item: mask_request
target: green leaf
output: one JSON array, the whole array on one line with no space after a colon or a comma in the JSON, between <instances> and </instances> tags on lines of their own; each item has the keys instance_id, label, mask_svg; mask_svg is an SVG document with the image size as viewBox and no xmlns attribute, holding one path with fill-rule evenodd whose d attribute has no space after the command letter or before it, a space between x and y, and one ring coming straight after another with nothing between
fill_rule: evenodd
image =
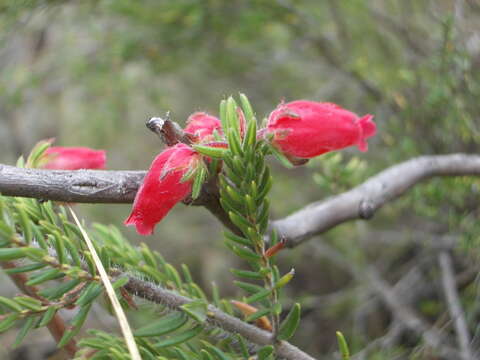
<instances>
[{"instance_id":1,"label":"green leaf","mask_svg":"<svg viewBox=\"0 0 480 360\"><path fill-rule=\"evenodd\" d=\"M222 126L223 129L228 129L229 127L229 125L227 115L227 102L226 100L222 100L220 103L219 113Z\"/></svg>"},{"instance_id":2,"label":"green leaf","mask_svg":"<svg viewBox=\"0 0 480 360\"><path fill-rule=\"evenodd\" d=\"M292 268L289 273L288 273L283 276L276 282L274 287L277 289L280 289L291 281L295 273L295 270Z\"/></svg>"},{"instance_id":3,"label":"green leaf","mask_svg":"<svg viewBox=\"0 0 480 360\"><path fill-rule=\"evenodd\" d=\"M201 359L204 360L214 360L214 359L210 353L203 349L200 351Z\"/></svg>"},{"instance_id":4,"label":"green leaf","mask_svg":"<svg viewBox=\"0 0 480 360\"><path fill-rule=\"evenodd\" d=\"M235 279L234 284L250 294L253 294L263 290L265 289L263 287L258 285L236 280Z\"/></svg>"},{"instance_id":5,"label":"green leaf","mask_svg":"<svg viewBox=\"0 0 480 360\"><path fill-rule=\"evenodd\" d=\"M54 287L50 287L43 289L40 291L40 295L41 295L49 299L55 299L59 298L71 290L79 284L81 283L81 280L77 279L73 279L68 281L64 282L59 285Z\"/></svg>"},{"instance_id":6,"label":"green leaf","mask_svg":"<svg viewBox=\"0 0 480 360\"><path fill-rule=\"evenodd\" d=\"M156 349L177 345L185 342L193 338L201 333L203 329L203 325L197 325L197 326L181 333L177 334L173 336L168 339L158 342L153 345Z\"/></svg>"},{"instance_id":7,"label":"green leaf","mask_svg":"<svg viewBox=\"0 0 480 360\"><path fill-rule=\"evenodd\" d=\"M269 174L268 179L264 184L262 181L262 184L256 198L257 198L257 201L261 202L267 195L271 189L271 188L273 184L273 179Z\"/></svg>"},{"instance_id":8,"label":"green leaf","mask_svg":"<svg viewBox=\"0 0 480 360\"><path fill-rule=\"evenodd\" d=\"M21 329L20 330L17 334L15 341L13 345L13 349L19 346L27 334L33 327L35 323L36 318L33 316L29 316L25 321Z\"/></svg>"},{"instance_id":9,"label":"green leaf","mask_svg":"<svg viewBox=\"0 0 480 360\"><path fill-rule=\"evenodd\" d=\"M244 151L247 151L251 149L254 150L256 142L257 125L256 120L254 117L246 124L248 124L247 129L243 143L243 147Z\"/></svg>"},{"instance_id":10,"label":"green leaf","mask_svg":"<svg viewBox=\"0 0 480 360\"><path fill-rule=\"evenodd\" d=\"M168 264L165 264L165 270L169 279L173 281L177 288L180 289L182 288L182 281L180 275L176 269L170 264L166 263Z\"/></svg>"},{"instance_id":11,"label":"green leaf","mask_svg":"<svg viewBox=\"0 0 480 360\"><path fill-rule=\"evenodd\" d=\"M158 263L153 253L144 242L140 244L141 249L140 250L143 258L148 265L154 268L156 268L158 267Z\"/></svg>"},{"instance_id":12,"label":"green leaf","mask_svg":"<svg viewBox=\"0 0 480 360\"><path fill-rule=\"evenodd\" d=\"M192 145L193 148L198 152L203 155L213 158L219 159L223 159L229 151L229 149L227 148L215 147L200 145Z\"/></svg>"},{"instance_id":13,"label":"green leaf","mask_svg":"<svg viewBox=\"0 0 480 360\"><path fill-rule=\"evenodd\" d=\"M57 311L57 308L53 306L50 306L44 314L37 327L42 327L48 325L55 315Z\"/></svg>"},{"instance_id":14,"label":"green leaf","mask_svg":"<svg viewBox=\"0 0 480 360\"><path fill-rule=\"evenodd\" d=\"M270 143L269 149L274 156L279 160L281 164L287 168L291 169L294 168L294 165L287 159L283 153L282 153L272 145Z\"/></svg>"},{"instance_id":15,"label":"green leaf","mask_svg":"<svg viewBox=\"0 0 480 360\"><path fill-rule=\"evenodd\" d=\"M269 308L265 309L259 310L252 314L246 317L245 320L247 322L251 322L256 320L264 316L271 314L271 309L267 309Z\"/></svg>"},{"instance_id":16,"label":"green leaf","mask_svg":"<svg viewBox=\"0 0 480 360\"><path fill-rule=\"evenodd\" d=\"M182 326L187 322L188 318L181 312L175 312L163 317L158 320L135 331L134 332L134 336L141 337L147 337L158 336L170 333L176 330Z\"/></svg>"},{"instance_id":17,"label":"green leaf","mask_svg":"<svg viewBox=\"0 0 480 360\"><path fill-rule=\"evenodd\" d=\"M259 301L267 297L271 294L271 290L269 289L264 289L260 291L245 299L245 302L248 304Z\"/></svg>"},{"instance_id":18,"label":"green leaf","mask_svg":"<svg viewBox=\"0 0 480 360\"><path fill-rule=\"evenodd\" d=\"M187 283L192 283L193 281L190 271L187 265L185 264L181 264L182 272L183 270L184 277Z\"/></svg>"},{"instance_id":19,"label":"green leaf","mask_svg":"<svg viewBox=\"0 0 480 360\"><path fill-rule=\"evenodd\" d=\"M349 360L350 358L350 353L348 345L345 338L341 332L337 330L336 335L340 351L342 355L342 359L345 360Z\"/></svg>"},{"instance_id":20,"label":"green leaf","mask_svg":"<svg viewBox=\"0 0 480 360\"><path fill-rule=\"evenodd\" d=\"M18 296L13 298L13 302L14 301L22 306L27 309L34 311L39 311L42 307L42 302L39 300L31 297L25 296Z\"/></svg>"},{"instance_id":21,"label":"green leaf","mask_svg":"<svg viewBox=\"0 0 480 360\"><path fill-rule=\"evenodd\" d=\"M0 332L3 332L7 330L14 325L16 320L18 319L19 315L20 314L12 314L8 315L0 321Z\"/></svg>"},{"instance_id":22,"label":"green leaf","mask_svg":"<svg viewBox=\"0 0 480 360\"><path fill-rule=\"evenodd\" d=\"M11 239L14 234L14 232L11 226L8 226L5 222L1 221L0 224L0 237L1 237L9 243L10 243Z\"/></svg>"},{"instance_id":23,"label":"green leaf","mask_svg":"<svg viewBox=\"0 0 480 360\"><path fill-rule=\"evenodd\" d=\"M260 232L263 234L266 230L268 227L269 217L269 213L270 203L268 199L264 198L261 208L257 209L258 213L257 218L257 223L259 224L260 228Z\"/></svg>"},{"instance_id":24,"label":"green leaf","mask_svg":"<svg viewBox=\"0 0 480 360\"><path fill-rule=\"evenodd\" d=\"M32 264L26 265L24 266L7 269L4 269L3 271L8 274L14 274L28 272L37 270L47 266L47 264L41 263L34 263Z\"/></svg>"},{"instance_id":25,"label":"green leaf","mask_svg":"<svg viewBox=\"0 0 480 360\"><path fill-rule=\"evenodd\" d=\"M236 246L226 241L225 243L227 247L231 249L236 255L245 260L250 261L258 262L262 259L261 255L257 254L251 250L245 247Z\"/></svg>"},{"instance_id":26,"label":"green leaf","mask_svg":"<svg viewBox=\"0 0 480 360\"><path fill-rule=\"evenodd\" d=\"M203 346L208 349L208 351L214 355L217 358L221 360L231 360L231 357L227 356L223 351L209 343L204 341L202 341Z\"/></svg>"},{"instance_id":27,"label":"green leaf","mask_svg":"<svg viewBox=\"0 0 480 360\"><path fill-rule=\"evenodd\" d=\"M221 297L220 299L220 294L218 288L218 287L215 282L211 282L212 296L213 303L216 307L220 307Z\"/></svg>"},{"instance_id":28,"label":"green leaf","mask_svg":"<svg viewBox=\"0 0 480 360\"><path fill-rule=\"evenodd\" d=\"M79 306L84 306L89 303L93 301L102 293L103 287L102 285L95 282L91 282L83 292L82 294L77 300L75 304Z\"/></svg>"},{"instance_id":29,"label":"green leaf","mask_svg":"<svg viewBox=\"0 0 480 360\"><path fill-rule=\"evenodd\" d=\"M299 303L295 303L295 304L291 309L285 320L281 323L278 335L278 340L287 340L293 336L300 322L300 318L301 308Z\"/></svg>"},{"instance_id":30,"label":"green leaf","mask_svg":"<svg viewBox=\"0 0 480 360\"><path fill-rule=\"evenodd\" d=\"M66 345L80 330L87 317L91 307L91 304L87 304L86 306L81 307L78 313L74 317L71 322L72 328L68 329L60 340L57 345L60 348Z\"/></svg>"},{"instance_id":31,"label":"green leaf","mask_svg":"<svg viewBox=\"0 0 480 360\"><path fill-rule=\"evenodd\" d=\"M180 307L185 313L198 322L202 323L206 321L207 317L208 304L205 301L201 300L195 300L191 302L180 306Z\"/></svg>"},{"instance_id":32,"label":"green leaf","mask_svg":"<svg viewBox=\"0 0 480 360\"><path fill-rule=\"evenodd\" d=\"M237 336L238 342L240 346L240 349L242 353L243 358L247 359L250 358L250 355L247 344L245 340L242 336L238 335Z\"/></svg>"},{"instance_id":33,"label":"green leaf","mask_svg":"<svg viewBox=\"0 0 480 360\"><path fill-rule=\"evenodd\" d=\"M26 256L25 252L25 248L0 248L0 261L6 261L15 260Z\"/></svg>"},{"instance_id":34,"label":"green leaf","mask_svg":"<svg viewBox=\"0 0 480 360\"><path fill-rule=\"evenodd\" d=\"M232 140L236 140L238 143L238 149L241 153L239 138L240 138L240 123L237 114L237 110L238 106L236 102L232 96L227 99L226 114L228 121L228 128L223 129L232 132L231 137L227 136L231 145Z\"/></svg>"},{"instance_id":35,"label":"green leaf","mask_svg":"<svg viewBox=\"0 0 480 360\"><path fill-rule=\"evenodd\" d=\"M234 155L232 158L232 165L233 165L231 169L239 176L242 178L240 179L244 179L245 175L245 163L243 159L243 158L238 155ZM236 182L236 184L240 184L238 183Z\"/></svg>"},{"instance_id":36,"label":"green leaf","mask_svg":"<svg viewBox=\"0 0 480 360\"><path fill-rule=\"evenodd\" d=\"M192 199L197 199L200 194L203 185L208 175L207 170L204 166L201 166L196 172L196 173L192 187L192 194L191 192Z\"/></svg>"},{"instance_id":37,"label":"green leaf","mask_svg":"<svg viewBox=\"0 0 480 360\"><path fill-rule=\"evenodd\" d=\"M21 156L17 159L16 163L16 167L23 168L25 167L25 160L23 156Z\"/></svg>"},{"instance_id":38,"label":"green leaf","mask_svg":"<svg viewBox=\"0 0 480 360\"><path fill-rule=\"evenodd\" d=\"M250 194L246 194L244 198L244 203L245 203L249 214L255 216L257 209L256 203Z\"/></svg>"},{"instance_id":39,"label":"green leaf","mask_svg":"<svg viewBox=\"0 0 480 360\"><path fill-rule=\"evenodd\" d=\"M129 278L126 276L125 276L118 278L112 285L113 289L115 289L115 290L124 286L129 282Z\"/></svg>"},{"instance_id":40,"label":"green leaf","mask_svg":"<svg viewBox=\"0 0 480 360\"><path fill-rule=\"evenodd\" d=\"M0 305L2 305L13 311L17 312L21 312L23 309L18 303L11 299L1 296L0 297Z\"/></svg>"},{"instance_id":41,"label":"green leaf","mask_svg":"<svg viewBox=\"0 0 480 360\"><path fill-rule=\"evenodd\" d=\"M59 278L64 276L64 275L60 270L56 269L49 269L44 271L39 274L36 274L29 279L30 280L26 282L26 285L31 286L40 284L45 282L48 281Z\"/></svg>"},{"instance_id":42,"label":"green leaf","mask_svg":"<svg viewBox=\"0 0 480 360\"><path fill-rule=\"evenodd\" d=\"M37 143L31 151L27 159L26 166L30 168L38 168L41 164L42 157L47 149L51 146L52 140L52 139L48 140L43 140Z\"/></svg>"},{"instance_id":43,"label":"green leaf","mask_svg":"<svg viewBox=\"0 0 480 360\"><path fill-rule=\"evenodd\" d=\"M64 242L66 249L67 249L70 256L73 261L73 264L80 267L82 265L80 257L80 255L77 248L75 246L67 237Z\"/></svg>"},{"instance_id":44,"label":"green leaf","mask_svg":"<svg viewBox=\"0 0 480 360\"><path fill-rule=\"evenodd\" d=\"M240 205L244 203L243 194L242 194L231 186L227 185L226 187L225 185L225 190L229 196L235 203L235 204Z\"/></svg>"},{"instance_id":45,"label":"green leaf","mask_svg":"<svg viewBox=\"0 0 480 360\"><path fill-rule=\"evenodd\" d=\"M57 259L60 264L65 264L66 262L67 256L65 248L64 240L62 236L62 235L57 232L53 234L54 236L54 244L56 252Z\"/></svg>"},{"instance_id":46,"label":"green leaf","mask_svg":"<svg viewBox=\"0 0 480 360\"><path fill-rule=\"evenodd\" d=\"M258 350L257 355L257 359L260 360L265 360L267 359L273 354L274 348L272 345L267 345Z\"/></svg>"},{"instance_id":47,"label":"green leaf","mask_svg":"<svg viewBox=\"0 0 480 360\"><path fill-rule=\"evenodd\" d=\"M224 231L224 236L229 240L237 243L238 244L249 247L249 246L253 246L252 245L251 241L243 237L237 235L229 231Z\"/></svg>"},{"instance_id":48,"label":"green leaf","mask_svg":"<svg viewBox=\"0 0 480 360\"><path fill-rule=\"evenodd\" d=\"M242 270L234 269L230 269L231 272L235 275L239 277L250 279L259 280L263 279L264 277L263 275L257 272Z\"/></svg>"},{"instance_id":49,"label":"green leaf","mask_svg":"<svg viewBox=\"0 0 480 360\"><path fill-rule=\"evenodd\" d=\"M244 234L248 234L248 228L252 227L252 224L244 217L234 212L230 211L228 214L231 220Z\"/></svg>"},{"instance_id":50,"label":"green leaf","mask_svg":"<svg viewBox=\"0 0 480 360\"><path fill-rule=\"evenodd\" d=\"M33 234L32 227L33 225L28 216L24 208L24 204L16 204L15 208L16 206L17 213L19 217L19 223L21 227L22 233L26 244L30 244L33 238Z\"/></svg>"},{"instance_id":51,"label":"green leaf","mask_svg":"<svg viewBox=\"0 0 480 360\"><path fill-rule=\"evenodd\" d=\"M242 93L240 93L239 96L241 105L247 122L249 122L256 119L255 118L255 117L253 109L246 95Z\"/></svg>"},{"instance_id":52,"label":"green leaf","mask_svg":"<svg viewBox=\"0 0 480 360\"><path fill-rule=\"evenodd\" d=\"M43 257L46 255L46 251L44 249L29 247L31 248L23 248L23 249L25 256L34 261L42 261Z\"/></svg>"}]
</instances>

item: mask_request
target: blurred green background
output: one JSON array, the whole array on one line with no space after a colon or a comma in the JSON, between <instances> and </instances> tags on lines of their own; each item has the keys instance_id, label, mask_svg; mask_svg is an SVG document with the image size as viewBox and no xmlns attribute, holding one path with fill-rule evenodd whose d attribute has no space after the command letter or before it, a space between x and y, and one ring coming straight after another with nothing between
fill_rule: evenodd
<instances>
[{"instance_id":1,"label":"blurred green background","mask_svg":"<svg viewBox=\"0 0 480 360\"><path fill-rule=\"evenodd\" d=\"M55 137L57 146L86 146L108 150L108 169L146 169L163 144L143 125L147 118L171 111L173 120L183 124L190 113L201 110L217 115L220 99L243 91L250 99L260 119L266 116L282 100L305 99L334 102L359 114L374 113L378 131L366 155L352 149L314 159L307 166L288 171L272 160L275 183L272 193L272 216L277 219L309 203L346 190L386 167L418 155L461 152L478 153L480 138L480 5L479 1L420 0L303 0L251 1L231 0L125 0L43 1L0 0L0 162L11 164L41 139ZM434 250L428 247L432 238L455 235L458 272L475 269L478 261L480 180L478 178L435 179L416 187L410 194L382 209L372 221L347 223L281 256L282 271L294 266L298 274L285 301L301 300L305 309L303 325L293 342L314 355L327 357L336 349L335 330L343 330L355 351L362 349L375 338L384 335L395 320L381 304L375 302L375 294L360 276L354 276L324 253L323 243L338 251L344 261L364 269L375 265L391 283L397 281L423 257L430 256L433 262L419 265L426 284L437 280ZM90 221L119 225L132 242L145 242L161 252L173 264L189 263L198 281L207 288L215 280L225 297L236 295L229 268L238 262L222 244L221 226L206 210L178 205L156 229L155 236L143 238L121 224L131 210L129 205L80 205L79 212ZM426 357L420 337L403 332L390 346L376 346L367 358L375 360L416 353ZM433 322L446 312L441 292L413 298L411 305ZM479 308L475 301L477 292L473 278L461 289L471 330L476 335Z\"/></svg>"}]
</instances>

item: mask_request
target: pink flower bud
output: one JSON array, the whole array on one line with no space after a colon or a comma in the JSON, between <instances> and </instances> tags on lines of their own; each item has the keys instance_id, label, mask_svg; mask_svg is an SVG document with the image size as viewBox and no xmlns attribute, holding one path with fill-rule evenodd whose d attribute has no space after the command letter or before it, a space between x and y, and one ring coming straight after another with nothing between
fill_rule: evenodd
<instances>
[{"instance_id":1,"label":"pink flower bud","mask_svg":"<svg viewBox=\"0 0 480 360\"><path fill-rule=\"evenodd\" d=\"M366 139L375 135L376 126L372 119L373 115L366 115L360 118L356 114L344 109L334 103L322 103L303 100L299 100L279 105L269 116L266 133L273 134L272 143L289 158L295 158L308 159L332 151L355 145L362 151L367 151L368 147Z\"/></svg>"},{"instance_id":2,"label":"pink flower bud","mask_svg":"<svg viewBox=\"0 0 480 360\"><path fill-rule=\"evenodd\" d=\"M200 156L191 148L183 143L179 143L166 149L155 158L138 191L135 198L132 211L130 215L125 221L125 225L135 225L138 233L142 235L151 235L155 226L158 222L162 220L175 204L187 197L191 192L193 179L181 182L182 177L188 172L196 167L201 160Z\"/></svg>"},{"instance_id":3,"label":"pink flower bud","mask_svg":"<svg viewBox=\"0 0 480 360\"><path fill-rule=\"evenodd\" d=\"M184 130L186 132L194 135L198 137L200 141L209 140L206 138L213 139L213 132L216 130L221 136L222 132L221 127L221 123L219 119L204 112L198 112L191 114L187 121L187 125Z\"/></svg>"},{"instance_id":4,"label":"pink flower bud","mask_svg":"<svg viewBox=\"0 0 480 360\"><path fill-rule=\"evenodd\" d=\"M46 162L42 168L51 169L75 170L80 169L104 169L106 161L106 152L103 150L96 150L85 147L49 147L44 154Z\"/></svg>"}]
</instances>

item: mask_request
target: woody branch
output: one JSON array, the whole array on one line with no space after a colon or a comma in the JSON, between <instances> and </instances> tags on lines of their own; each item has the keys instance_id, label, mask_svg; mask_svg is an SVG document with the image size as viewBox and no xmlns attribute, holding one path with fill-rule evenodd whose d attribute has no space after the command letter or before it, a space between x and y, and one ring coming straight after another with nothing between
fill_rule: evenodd
<instances>
[{"instance_id":1,"label":"woody branch","mask_svg":"<svg viewBox=\"0 0 480 360\"><path fill-rule=\"evenodd\" d=\"M433 177L442 176L480 176L480 155L458 154L417 157L385 169L358 186L346 192L311 204L282 219L272 221L272 226L286 239L289 246L294 247L315 235L325 232L342 223L355 219L369 219L384 205L396 199L420 182ZM132 203L146 171L115 171L81 170L74 171L56 170L26 169L0 164L0 193L9 196L19 196L67 202L88 203ZM209 182L202 190L202 194L192 205L203 205L227 226L234 229L218 202L218 191L215 183Z\"/></svg>"}]
</instances>

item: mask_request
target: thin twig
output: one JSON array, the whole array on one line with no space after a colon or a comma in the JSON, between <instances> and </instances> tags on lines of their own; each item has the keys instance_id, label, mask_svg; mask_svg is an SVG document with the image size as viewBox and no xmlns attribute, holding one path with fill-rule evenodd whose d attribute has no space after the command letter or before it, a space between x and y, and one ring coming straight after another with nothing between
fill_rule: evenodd
<instances>
[{"instance_id":1,"label":"thin twig","mask_svg":"<svg viewBox=\"0 0 480 360\"><path fill-rule=\"evenodd\" d=\"M272 344L274 340L271 333L260 329L226 313L209 304L207 314L208 316L207 321L214 326L219 327L233 334L239 334L249 341L259 345L267 345ZM191 302L192 300L186 297L153 284L119 272L116 275L129 277L129 282L125 285L125 289L130 293L136 296L143 298L152 302L164 305L172 309L179 310L181 306ZM301 360L311 360L315 359L293 345L285 341L279 341L276 345L276 353L279 358Z\"/></svg>"},{"instance_id":2,"label":"thin twig","mask_svg":"<svg viewBox=\"0 0 480 360\"><path fill-rule=\"evenodd\" d=\"M452 260L450 254L446 251L442 251L438 257L441 273L442 284L450 316L453 321L458 341L461 351L462 360L471 360L475 358L470 344L470 336L464 313L461 306L459 296L457 291L453 268Z\"/></svg>"}]
</instances>

